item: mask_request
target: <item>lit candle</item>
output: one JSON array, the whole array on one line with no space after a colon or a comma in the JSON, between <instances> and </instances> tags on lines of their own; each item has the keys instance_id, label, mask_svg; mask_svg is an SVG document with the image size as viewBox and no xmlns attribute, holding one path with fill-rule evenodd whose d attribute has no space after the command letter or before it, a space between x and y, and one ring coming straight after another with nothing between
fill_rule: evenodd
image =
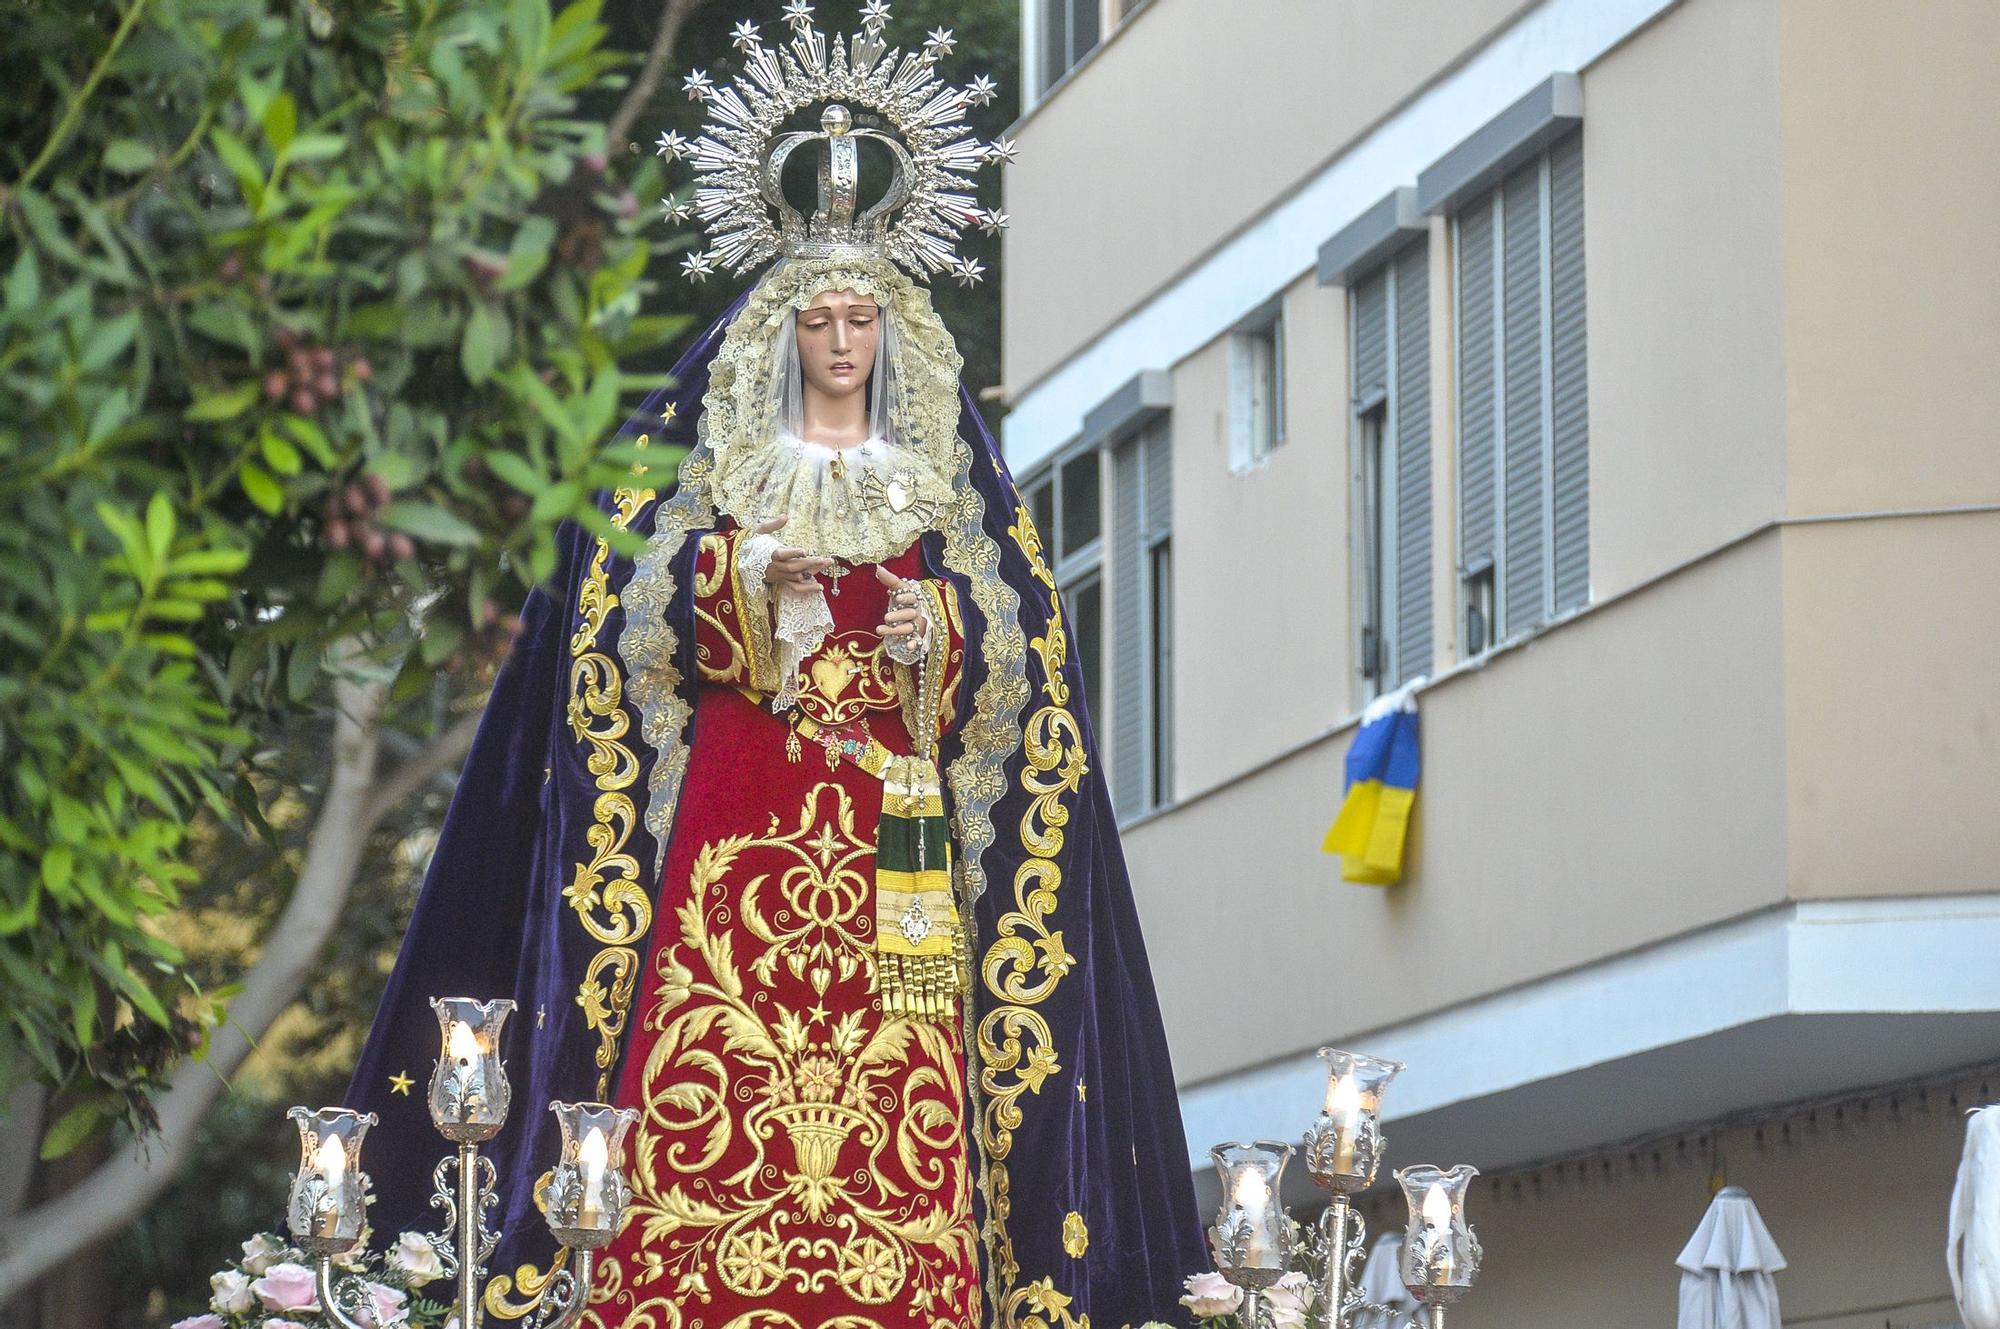
<instances>
[{"instance_id":1,"label":"lit candle","mask_svg":"<svg viewBox=\"0 0 2000 1329\"><path fill-rule=\"evenodd\" d=\"M601 1128L593 1126L589 1130L579 1149L582 1178L582 1196L576 1222L580 1228L595 1229L603 1225L603 1192L608 1153L606 1138Z\"/></svg>"},{"instance_id":2,"label":"lit candle","mask_svg":"<svg viewBox=\"0 0 2000 1329\"><path fill-rule=\"evenodd\" d=\"M469 1024L460 1021L453 1023L448 1040L448 1053L461 1071L468 1071L481 1052L477 1038Z\"/></svg>"},{"instance_id":3,"label":"lit candle","mask_svg":"<svg viewBox=\"0 0 2000 1329\"><path fill-rule=\"evenodd\" d=\"M316 1236L327 1237L337 1236L337 1227L345 1200L346 1152L338 1136L327 1135L314 1155L314 1164L326 1185L315 1216Z\"/></svg>"},{"instance_id":4,"label":"lit candle","mask_svg":"<svg viewBox=\"0 0 2000 1329\"><path fill-rule=\"evenodd\" d=\"M482 1053L479 1041L470 1025L462 1021L453 1021L447 1040L447 1054L454 1064L459 1092L459 1110L463 1121L472 1121L483 1096L483 1079L476 1068Z\"/></svg>"},{"instance_id":5,"label":"lit candle","mask_svg":"<svg viewBox=\"0 0 2000 1329\"><path fill-rule=\"evenodd\" d=\"M1425 1243L1431 1254L1426 1265L1435 1284L1448 1284L1452 1279L1453 1259L1451 1238L1452 1208L1450 1198L1443 1183L1435 1183L1429 1188L1422 1206L1422 1216L1426 1226Z\"/></svg>"},{"instance_id":6,"label":"lit candle","mask_svg":"<svg viewBox=\"0 0 2000 1329\"><path fill-rule=\"evenodd\" d=\"M1326 1107L1335 1135L1335 1144L1332 1171L1343 1176L1354 1174L1360 1129L1362 1101L1358 1080L1352 1073L1335 1076L1327 1097Z\"/></svg>"}]
</instances>

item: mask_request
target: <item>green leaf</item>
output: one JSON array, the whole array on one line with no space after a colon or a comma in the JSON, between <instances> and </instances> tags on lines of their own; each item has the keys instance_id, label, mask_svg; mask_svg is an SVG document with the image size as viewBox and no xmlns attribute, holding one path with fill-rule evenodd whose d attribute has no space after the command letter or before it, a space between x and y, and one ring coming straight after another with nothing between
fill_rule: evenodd
<instances>
[{"instance_id":1,"label":"green leaf","mask_svg":"<svg viewBox=\"0 0 2000 1329\"><path fill-rule=\"evenodd\" d=\"M287 414L280 417L280 426L291 439L305 449L322 467L332 467L336 460L335 452L325 433L318 424L306 417L294 414Z\"/></svg>"},{"instance_id":2,"label":"green leaf","mask_svg":"<svg viewBox=\"0 0 2000 1329\"><path fill-rule=\"evenodd\" d=\"M303 459L295 446L278 435L272 425L266 424L259 434L260 450L265 460L273 471L280 475L288 476L299 474L303 468Z\"/></svg>"},{"instance_id":3,"label":"green leaf","mask_svg":"<svg viewBox=\"0 0 2000 1329\"><path fill-rule=\"evenodd\" d=\"M116 139L107 144L101 159L104 169L114 174L125 175L137 174L150 168L158 156L153 149L141 141L132 139Z\"/></svg>"},{"instance_id":4,"label":"green leaf","mask_svg":"<svg viewBox=\"0 0 2000 1329\"><path fill-rule=\"evenodd\" d=\"M552 218L538 214L530 214L513 236L506 265L496 284L497 289L506 292L517 291L532 282L546 266L556 233L556 225Z\"/></svg>"},{"instance_id":5,"label":"green leaf","mask_svg":"<svg viewBox=\"0 0 2000 1329\"><path fill-rule=\"evenodd\" d=\"M292 142L296 132L298 115L296 102L288 92L281 92L270 99L264 110L262 121L265 136L275 153L282 157Z\"/></svg>"},{"instance_id":6,"label":"green leaf","mask_svg":"<svg viewBox=\"0 0 2000 1329\"><path fill-rule=\"evenodd\" d=\"M40 277L37 263L32 251L24 248L18 257L6 283L5 300L7 308L14 311L25 311L36 305L40 297Z\"/></svg>"},{"instance_id":7,"label":"green leaf","mask_svg":"<svg viewBox=\"0 0 2000 1329\"><path fill-rule=\"evenodd\" d=\"M105 1123L104 1110L98 1102L92 1101L79 1104L70 1109L51 1126L43 1138L39 1153L42 1160L47 1161L62 1157L92 1138Z\"/></svg>"},{"instance_id":8,"label":"green leaf","mask_svg":"<svg viewBox=\"0 0 2000 1329\"><path fill-rule=\"evenodd\" d=\"M132 403L129 390L122 386L107 394L98 405L92 416L88 426L87 444L94 446L107 439L127 422L132 412Z\"/></svg>"},{"instance_id":9,"label":"green leaf","mask_svg":"<svg viewBox=\"0 0 2000 1329\"><path fill-rule=\"evenodd\" d=\"M285 499L284 490L277 480L267 471L256 463L246 460L239 466L239 481L246 495L258 508L271 515L276 515L283 510Z\"/></svg>"},{"instance_id":10,"label":"green leaf","mask_svg":"<svg viewBox=\"0 0 2000 1329\"><path fill-rule=\"evenodd\" d=\"M164 492L156 491L148 501L145 517L145 531L149 553L153 564L157 566L166 560L172 544L176 523L172 502Z\"/></svg>"},{"instance_id":11,"label":"green leaf","mask_svg":"<svg viewBox=\"0 0 2000 1329\"><path fill-rule=\"evenodd\" d=\"M293 140L284 156L286 162L321 160L339 157L348 151L348 139L342 134L304 134Z\"/></svg>"},{"instance_id":12,"label":"green leaf","mask_svg":"<svg viewBox=\"0 0 2000 1329\"><path fill-rule=\"evenodd\" d=\"M219 157L235 178L245 200L254 212L261 210L265 198L266 180L263 168L256 155L242 140L225 128L218 126L211 131L211 141Z\"/></svg>"},{"instance_id":13,"label":"green leaf","mask_svg":"<svg viewBox=\"0 0 2000 1329\"><path fill-rule=\"evenodd\" d=\"M484 460L491 470L503 480L525 494L532 496L538 494L548 483L547 477L520 455L512 452L494 451L484 455Z\"/></svg>"},{"instance_id":14,"label":"green leaf","mask_svg":"<svg viewBox=\"0 0 2000 1329\"><path fill-rule=\"evenodd\" d=\"M241 571L249 562L249 552L243 549L227 548L191 550L174 557L167 565L167 574L176 577L203 576L226 576Z\"/></svg>"},{"instance_id":15,"label":"green leaf","mask_svg":"<svg viewBox=\"0 0 2000 1329\"><path fill-rule=\"evenodd\" d=\"M259 392L259 386L254 380L224 392L199 397L184 413L184 418L192 422L220 422L238 417L253 404Z\"/></svg>"},{"instance_id":16,"label":"green leaf","mask_svg":"<svg viewBox=\"0 0 2000 1329\"><path fill-rule=\"evenodd\" d=\"M491 306L482 303L475 304L466 323L461 344L461 365L467 379L474 384L482 384L492 376L504 348L506 329Z\"/></svg>"},{"instance_id":17,"label":"green leaf","mask_svg":"<svg viewBox=\"0 0 2000 1329\"><path fill-rule=\"evenodd\" d=\"M79 367L86 372L94 372L104 368L126 351L131 344L140 326L140 315L135 311L129 311L99 325L85 341L78 357ZM23 258L29 257L24 251Z\"/></svg>"},{"instance_id":18,"label":"green leaf","mask_svg":"<svg viewBox=\"0 0 2000 1329\"><path fill-rule=\"evenodd\" d=\"M422 658L427 665L437 666L457 650L463 639L463 625L454 619L441 618L426 626L421 643Z\"/></svg>"},{"instance_id":19,"label":"green leaf","mask_svg":"<svg viewBox=\"0 0 2000 1329\"><path fill-rule=\"evenodd\" d=\"M51 845L43 854L41 861L41 880L50 893L60 898L69 898L74 868L74 848L68 844Z\"/></svg>"},{"instance_id":20,"label":"green leaf","mask_svg":"<svg viewBox=\"0 0 2000 1329\"><path fill-rule=\"evenodd\" d=\"M404 532L423 540L446 545L467 546L478 544L481 538L479 531L459 517L436 505L412 500L401 500L389 504L379 511L378 518L381 524Z\"/></svg>"}]
</instances>

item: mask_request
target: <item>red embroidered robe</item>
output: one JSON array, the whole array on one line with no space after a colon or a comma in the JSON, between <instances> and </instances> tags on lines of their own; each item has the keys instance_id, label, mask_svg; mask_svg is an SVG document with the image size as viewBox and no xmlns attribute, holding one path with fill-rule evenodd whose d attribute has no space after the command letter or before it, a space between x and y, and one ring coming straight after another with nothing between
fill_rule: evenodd
<instances>
[{"instance_id":1,"label":"red embroidered robe","mask_svg":"<svg viewBox=\"0 0 2000 1329\"><path fill-rule=\"evenodd\" d=\"M979 1303L961 1042L957 1021L885 1018L878 1008L871 941L875 926L874 849L883 796L880 780L809 740L788 751L789 720L767 706L776 673L766 596L746 596L735 562L740 529L702 537L695 572L700 685L688 768L665 860L654 933L629 1049L613 1099L642 1111L629 1148L634 1199L623 1233L607 1250L591 1313L609 1329L970 1329ZM913 751L904 709L914 671L893 667L877 634L888 593L865 564L823 581L836 626L798 669L798 714L829 728L860 724L894 754ZM944 732L954 721L964 642L949 584L934 582L945 621L932 623L932 652L946 652L937 723ZM923 575L914 548L886 565L905 579Z\"/></svg>"}]
</instances>

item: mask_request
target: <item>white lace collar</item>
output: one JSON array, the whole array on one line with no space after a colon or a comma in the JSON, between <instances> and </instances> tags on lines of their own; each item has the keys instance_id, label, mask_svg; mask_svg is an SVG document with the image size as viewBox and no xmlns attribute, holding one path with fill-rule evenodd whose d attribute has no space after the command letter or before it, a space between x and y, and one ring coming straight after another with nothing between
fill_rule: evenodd
<instances>
[{"instance_id":1,"label":"white lace collar","mask_svg":"<svg viewBox=\"0 0 2000 1329\"><path fill-rule=\"evenodd\" d=\"M879 436L849 447L834 447L782 432L772 443L736 460L718 498L718 508L748 527L781 515L789 518L779 537L788 545L856 562L881 562L907 549L924 530L939 525L950 504L951 487L920 452Z\"/></svg>"}]
</instances>

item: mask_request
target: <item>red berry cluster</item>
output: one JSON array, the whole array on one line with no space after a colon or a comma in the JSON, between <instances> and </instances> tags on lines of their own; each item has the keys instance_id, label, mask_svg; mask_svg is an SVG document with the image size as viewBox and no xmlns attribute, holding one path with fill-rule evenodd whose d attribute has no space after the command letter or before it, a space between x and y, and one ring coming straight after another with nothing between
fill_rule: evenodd
<instances>
[{"instance_id":1,"label":"red berry cluster","mask_svg":"<svg viewBox=\"0 0 2000 1329\"><path fill-rule=\"evenodd\" d=\"M265 397L272 401L286 401L292 410L301 415L310 415L337 397L341 390L336 353L330 346L309 344L288 329L279 329L274 339L287 358L287 368L270 370L264 381ZM347 363L347 371L357 381L366 381L372 377L372 366L365 356L353 356Z\"/></svg>"},{"instance_id":2,"label":"red berry cluster","mask_svg":"<svg viewBox=\"0 0 2000 1329\"><path fill-rule=\"evenodd\" d=\"M390 488L379 474L367 473L343 486L333 489L328 496L323 537L328 548L337 551L355 547L371 565L386 560L400 561L414 557L417 548L410 536L403 532L383 530L377 522L378 511L390 501Z\"/></svg>"}]
</instances>

